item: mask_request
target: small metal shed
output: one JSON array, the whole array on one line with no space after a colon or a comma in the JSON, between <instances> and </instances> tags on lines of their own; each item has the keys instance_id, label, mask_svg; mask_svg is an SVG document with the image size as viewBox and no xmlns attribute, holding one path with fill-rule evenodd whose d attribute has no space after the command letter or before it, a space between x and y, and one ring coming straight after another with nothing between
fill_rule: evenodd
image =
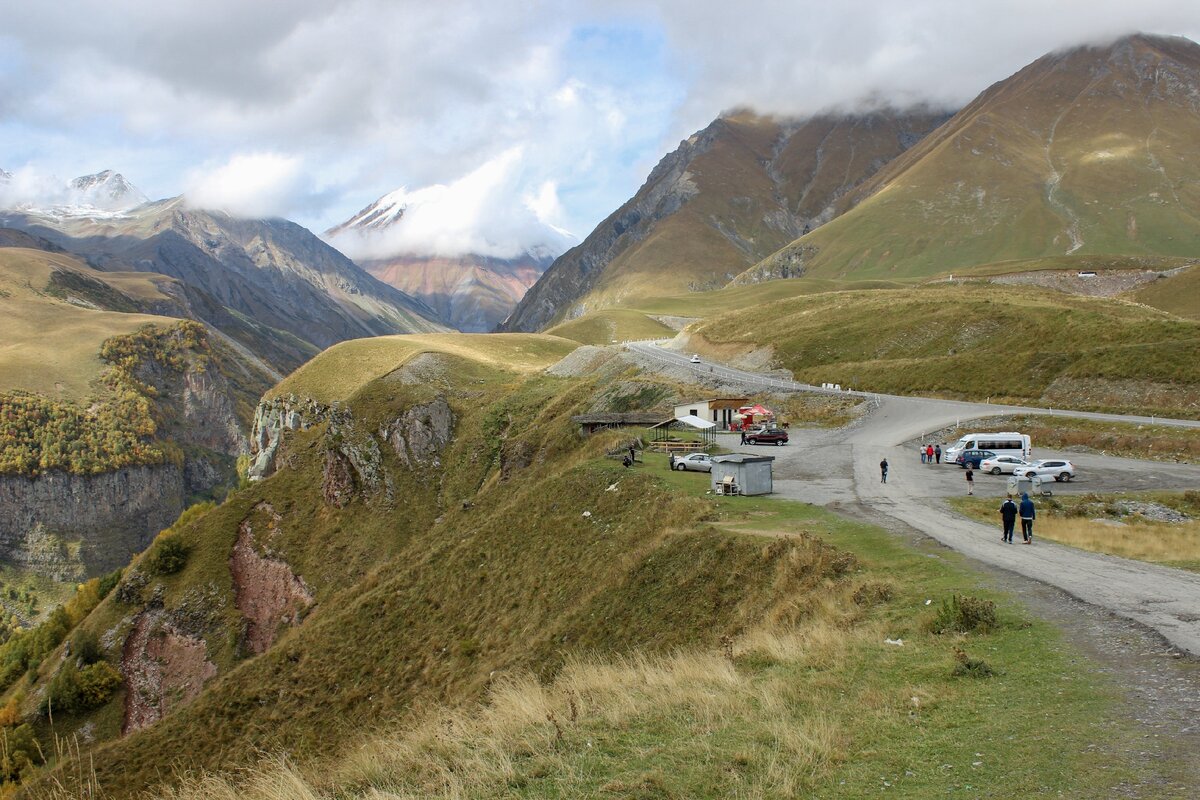
<instances>
[{"instance_id":1,"label":"small metal shed","mask_svg":"<svg viewBox=\"0 0 1200 800\"><path fill-rule=\"evenodd\" d=\"M711 485L713 492L720 494L760 495L773 493L773 456L737 454L714 456L712 460Z\"/></svg>"}]
</instances>

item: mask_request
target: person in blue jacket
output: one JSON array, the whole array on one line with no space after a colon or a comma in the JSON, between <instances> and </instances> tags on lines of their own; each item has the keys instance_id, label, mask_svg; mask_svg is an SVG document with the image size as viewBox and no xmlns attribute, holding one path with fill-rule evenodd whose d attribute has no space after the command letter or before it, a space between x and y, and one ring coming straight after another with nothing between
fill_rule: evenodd
<instances>
[{"instance_id":1,"label":"person in blue jacket","mask_svg":"<svg viewBox=\"0 0 1200 800\"><path fill-rule=\"evenodd\" d=\"M1033 537L1033 525L1035 517L1035 508L1034 504L1027 493L1023 493L1021 502L1019 508L1023 539L1023 544L1031 544Z\"/></svg>"}]
</instances>

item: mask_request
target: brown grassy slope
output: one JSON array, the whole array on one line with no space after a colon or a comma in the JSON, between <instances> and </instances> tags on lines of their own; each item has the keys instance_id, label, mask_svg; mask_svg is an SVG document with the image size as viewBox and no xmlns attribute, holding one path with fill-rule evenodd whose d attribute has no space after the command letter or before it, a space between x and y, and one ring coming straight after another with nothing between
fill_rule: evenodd
<instances>
[{"instance_id":1,"label":"brown grassy slope","mask_svg":"<svg viewBox=\"0 0 1200 800\"><path fill-rule=\"evenodd\" d=\"M1200 46L1185 39L1135 36L1103 48L1089 47L1048 55L984 92L952 119L862 185L848 200L855 208L758 265L744 279L777 273L785 267L821 276L889 277L933 274L996 261L1077 253L1193 255L1200 240L1200 186L1192 153L1200 131L1200 115L1191 89L1200 81Z\"/></svg>"},{"instance_id":2,"label":"brown grassy slope","mask_svg":"<svg viewBox=\"0 0 1200 800\"><path fill-rule=\"evenodd\" d=\"M1128 299L1154 307L1189 319L1200 320L1200 266L1193 266L1187 269L1152 283L1126 295Z\"/></svg>"},{"instance_id":3,"label":"brown grassy slope","mask_svg":"<svg viewBox=\"0 0 1200 800\"><path fill-rule=\"evenodd\" d=\"M698 325L693 343L699 349L737 344L773 348L776 362L810 383L833 382L863 390L1040 403L1061 407L1112 409L1193 417L1200 411L1200 324L1127 302L1011 286L999 292L989 284L958 282L903 290L834 293L794 298L713 318Z\"/></svg>"},{"instance_id":4,"label":"brown grassy slope","mask_svg":"<svg viewBox=\"0 0 1200 800\"><path fill-rule=\"evenodd\" d=\"M582 244L560 257L520 304L504 328L508 330L537 330L585 311L628 302L640 297L722 286L737 273L829 217L838 199L942 121L938 114L881 112L860 116L826 116L801 121L769 119L742 112L724 116L696 134L660 162L636 195L596 228Z\"/></svg>"},{"instance_id":5,"label":"brown grassy slope","mask_svg":"<svg viewBox=\"0 0 1200 800\"><path fill-rule=\"evenodd\" d=\"M112 336L132 333L144 324L172 324L178 320L167 317L107 311L74 304L49 293L51 277L56 272L72 272L101 281L109 276L86 267L72 256L17 248L0 248L0 391L19 389L43 394L61 400L80 400L101 389L95 383L103 367L99 354L101 343ZM127 289L131 280L122 275L114 284ZM141 291L153 291L144 280L137 283Z\"/></svg>"},{"instance_id":6,"label":"brown grassy slope","mask_svg":"<svg viewBox=\"0 0 1200 800\"><path fill-rule=\"evenodd\" d=\"M446 469L424 467L417 492L407 491L418 479L386 451L383 462L399 491L394 507L363 494L341 510L324 505L320 492L325 449L331 442L320 428L295 437L287 467L191 525L182 535L191 552L186 570L162 581L166 613L174 613L198 592L216 592L204 630L210 657L225 670L196 701L148 729L103 747L94 754L99 781L114 796L126 796L170 774L172 766L227 767L253 760L258 749L284 748L301 758L330 756L343 738L432 701L454 704L480 697L496 671L529 670L544 676L555 672L569 652L665 651L692 643L715 646L722 634L744 629L776 604L824 574L794 557L792 544L765 549L759 541L707 529L705 500L672 496L648 475L590 462L607 444L602 437L581 448L569 416L590 398L591 386L550 381L519 387L457 359L450 359L464 383L450 398L460 418L457 440L441 458ZM236 646L240 626L229 600L228 552L238 524L264 499L282 516L270 546L309 582L319 603L299 626L261 657L247 659ZM380 381L349 400L362 430L372 431L430 388ZM132 608L109 598L85 624L98 631L126 629ZM55 719L60 733L86 723L86 719ZM92 730L100 738L113 735L112 727Z\"/></svg>"}]
</instances>

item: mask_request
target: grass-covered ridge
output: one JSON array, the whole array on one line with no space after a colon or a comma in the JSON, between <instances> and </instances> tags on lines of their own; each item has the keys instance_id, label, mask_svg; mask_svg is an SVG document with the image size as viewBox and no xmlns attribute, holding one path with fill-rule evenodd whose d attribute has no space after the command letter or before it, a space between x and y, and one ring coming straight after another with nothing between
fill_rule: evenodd
<instances>
[{"instance_id":1,"label":"grass-covered ridge","mask_svg":"<svg viewBox=\"0 0 1200 800\"><path fill-rule=\"evenodd\" d=\"M523 671L507 672L490 687L484 704L433 706L399 727L368 735L333 763L281 766L275 762L232 778L208 776L163 797L261 800L390 797L554 798L572 796L700 797L860 797L895 789L907 797L935 797L1000 786L997 796L1028 796L1040 793L1104 796L1130 777L1130 766L1117 754L1129 731L1113 717L1112 698L1045 625L1027 620L1003 597L983 595L973 607L1000 601L995 621L986 631L933 633L943 599L979 597L975 581L946 560L901 544L879 529L848 522L808 505L763 499L709 500L713 526L769 550L791 544L802 553L829 553L843 565L819 578L819 591L790 592L791 602L728 639L663 654L605 658L599 653L571 658L549 679ZM693 496L703 491L704 476L668 473L660 457L647 464L671 491ZM612 466L614 479L629 474Z\"/></svg>"},{"instance_id":2,"label":"grass-covered ridge","mask_svg":"<svg viewBox=\"0 0 1200 800\"><path fill-rule=\"evenodd\" d=\"M420 353L435 353L462 358L495 368L528 372L544 369L562 358L578 346L578 342L554 336L537 334L422 334L375 337L342 342L326 350L320 358L308 362L271 390L268 396L277 397L293 394L323 402L348 399L373 381L395 371Z\"/></svg>"},{"instance_id":3,"label":"grass-covered ridge","mask_svg":"<svg viewBox=\"0 0 1200 800\"><path fill-rule=\"evenodd\" d=\"M695 327L694 345L771 347L777 364L793 371L798 379L817 383L830 382L870 391L935 395L1070 407L1194 416L1200 408L1200 324L1132 303L1013 286L999 287L967 281L882 292L844 292L794 298L710 319Z\"/></svg>"}]
</instances>

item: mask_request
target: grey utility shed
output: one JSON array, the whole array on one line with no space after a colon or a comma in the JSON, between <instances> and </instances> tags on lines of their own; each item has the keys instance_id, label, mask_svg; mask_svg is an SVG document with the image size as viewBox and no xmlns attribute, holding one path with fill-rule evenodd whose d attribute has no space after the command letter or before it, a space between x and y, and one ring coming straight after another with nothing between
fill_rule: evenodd
<instances>
[{"instance_id":1,"label":"grey utility shed","mask_svg":"<svg viewBox=\"0 0 1200 800\"><path fill-rule=\"evenodd\" d=\"M712 457L711 487L713 491L720 494L761 495L773 493L773 456L741 454L731 454Z\"/></svg>"}]
</instances>

